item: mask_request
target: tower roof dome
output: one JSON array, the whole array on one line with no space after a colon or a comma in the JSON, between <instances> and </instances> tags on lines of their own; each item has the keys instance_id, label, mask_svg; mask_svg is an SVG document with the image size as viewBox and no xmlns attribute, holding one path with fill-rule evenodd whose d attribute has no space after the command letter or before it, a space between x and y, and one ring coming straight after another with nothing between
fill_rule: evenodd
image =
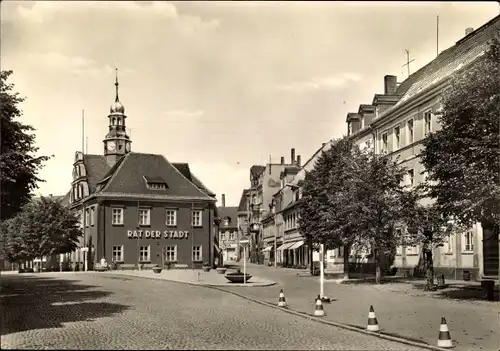
<instances>
[{"instance_id":1,"label":"tower roof dome","mask_svg":"<svg viewBox=\"0 0 500 351\"><path fill-rule=\"evenodd\" d=\"M118 99L111 105L110 109L110 113L124 113L125 110L124 107Z\"/></svg>"},{"instance_id":2,"label":"tower roof dome","mask_svg":"<svg viewBox=\"0 0 500 351\"><path fill-rule=\"evenodd\" d=\"M116 113L122 113L122 115L125 111L124 107L120 101L119 100L119 96L118 91L119 86L117 73L117 69L115 69L116 73L115 85L116 89L116 94L115 101L110 107L110 112L111 114Z\"/></svg>"}]
</instances>

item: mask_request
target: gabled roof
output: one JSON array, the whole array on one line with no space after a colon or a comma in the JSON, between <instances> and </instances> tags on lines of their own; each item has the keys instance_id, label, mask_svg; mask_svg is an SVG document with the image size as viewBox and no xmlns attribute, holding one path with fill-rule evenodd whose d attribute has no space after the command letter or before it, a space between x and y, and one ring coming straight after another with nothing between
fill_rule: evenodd
<instances>
[{"instance_id":1,"label":"gabled roof","mask_svg":"<svg viewBox=\"0 0 500 351\"><path fill-rule=\"evenodd\" d=\"M372 105L381 104L395 104L401 97L402 96L396 95L391 95L379 94L375 94L372 103Z\"/></svg>"},{"instance_id":2,"label":"gabled roof","mask_svg":"<svg viewBox=\"0 0 500 351\"><path fill-rule=\"evenodd\" d=\"M479 28L460 40L453 46L443 51L433 60L413 74L400 84L396 92L397 95L402 95L402 97L391 110L396 108L422 91L436 85L453 74L457 70L471 63L484 53L488 42L497 34L500 27L500 16L497 16Z\"/></svg>"},{"instance_id":3,"label":"gabled roof","mask_svg":"<svg viewBox=\"0 0 500 351\"><path fill-rule=\"evenodd\" d=\"M135 153L129 153L121 158L105 177L111 176L102 189L100 193L157 195L161 195L214 200L201 190L186 177L162 155ZM168 189L157 190L148 188L144 177L149 178L161 178L167 183Z\"/></svg>"},{"instance_id":4,"label":"gabled roof","mask_svg":"<svg viewBox=\"0 0 500 351\"><path fill-rule=\"evenodd\" d=\"M218 217L223 220L219 224L220 229L229 228L237 228L237 217L238 207L217 207L218 215ZM230 223L226 226L224 222L225 217L226 218L230 218Z\"/></svg>"},{"instance_id":5,"label":"gabled roof","mask_svg":"<svg viewBox=\"0 0 500 351\"><path fill-rule=\"evenodd\" d=\"M237 210L239 212L247 212L248 210L247 193L248 195L249 189L244 189L240 198L240 202L238 207Z\"/></svg>"},{"instance_id":6,"label":"gabled roof","mask_svg":"<svg viewBox=\"0 0 500 351\"><path fill-rule=\"evenodd\" d=\"M359 105L358 114L360 114L364 112L374 112L375 110L375 106L367 104L361 104Z\"/></svg>"},{"instance_id":7,"label":"gabled roof","mask_svg":"<svg viewBox=\"0 0 500 351\"><path fill-rule=\"evenodd\" d=\"M180 172L189 180L201 190L208 195L212 197L216 197L216 194L209 190L191 171L188 163L172 163L173 166Z\"/></svg>"},{"instance_id":8,"label":"gabled roof","mask_svg":"<svg viewBox=\"0 0 500 351\"><path fill-rule=\"evenodd\" d=\"M350 122L348 121L355 119L359 119L360 117L358 113L349 112L347 115L346 120L346 122Z\"/></svg>"},{"instance_id":9,"label":"gabled roof","mask_svg":"<svg viewBox=\"0 0 500 351\"><path fill-rule=\"evenodd\" d=\"M101 155L86 154L83 159L85 167L87 174L87 179L89 187L89 191L92 195L96 190L96 185L104 178L106 174L110 169L106 161L105 156Z\"/></svg>"},{"instance_id":10,"label":"gabled roof","mask_svg":"<svg viewBox=\"0 0 500 351\"><path fill-rule=\"evenodd\" d=\"M265 167L266 166L258 165L254 165L250 168L250 172L252 176L256 177L258 176L264 171Z\"/></svg>"}]
</instances>

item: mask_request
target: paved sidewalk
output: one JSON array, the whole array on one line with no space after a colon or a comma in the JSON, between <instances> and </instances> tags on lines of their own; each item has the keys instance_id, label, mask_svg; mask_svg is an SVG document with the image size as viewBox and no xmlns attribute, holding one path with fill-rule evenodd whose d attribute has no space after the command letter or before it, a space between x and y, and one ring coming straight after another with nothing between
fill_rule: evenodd
<instances>
[{"instance_id":1,"label":"paved sidewalk","mask_svg":"<svg viewBox=\"0 0 500 351\"><path fill-rule=\"evenodd\" d=\"M213 270L204 273L202 270L180 269L173 269L171 270L164 270L160 273L155 273L151 270L144 270L140 271L136 270L114 271L107 271L100 274L110 274L125 275L173 281L198 285L225 287L261 287L275 285L274 281L253 276L251 278L246 284L239 284L231 283L225 278L224 274L220 274ZM230 272L233 270L229 270L226 272Z\"/></svg>"},{"instance_id":2,"label":"paved sidewalk","mask_svg":"<svg viewBox=\"0 0 500 351\"><path fill-rule=\"evenodd\" d=\"M381 330L389 334L398 335L414 340L425 342L436 347L441 317L445 315L456 350L481 350L496 351L500 349L500 303L473 299L478 293L471 290L469 295L456 288L446 289L448 291L427 292L415 287L412 283L384 284L380 285L366 284L339 284L334 280L326 280L324 285L325 295L333 299L332 304L324 304L327 320L366 328L369 308L373 304ZM285 269L249 264L247 268L248 272L276 281L276 286L253 289L243 288L223 288L256 299L277 304L280 288L284 289L285 296L290 309L311 314L314 314L314 298L319 292L319 277L311 277L297 276L297 270ZM460 295L462 300L448 298Z\"/></svg>"}]
</instances>

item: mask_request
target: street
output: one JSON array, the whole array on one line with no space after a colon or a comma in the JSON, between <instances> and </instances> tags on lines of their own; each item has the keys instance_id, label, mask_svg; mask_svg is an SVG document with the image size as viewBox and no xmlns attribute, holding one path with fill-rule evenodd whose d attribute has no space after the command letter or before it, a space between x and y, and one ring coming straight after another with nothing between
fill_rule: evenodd
<instances>
[{"instance_id":1,"label":"street","mask_svg":"<svg viewBox=\"0 0 500 351\"><path fill-rule=\"evenodd\" d=\"M499 350L500 342L498 330L500 310L498 302L498 292L496 295L497 301L486 301L480 298L481 292L457 288L427 292L417 288L410 282L406 283L373 285L365 283L357 284L338 284L331 280L325 280L325 295L333 299L333 303L325 305L326 319L346 324L364 327L366 324L369 306L373 305L381 328L385 332L436 346L441 316L445 315L456 350L484 350L493 351ZM246 271L257 276L273 280L278 285L258 289L225 287L224 289L258 300L273 303L277 300L276 292L283 287L289 308L311 314L314 309L314 298L319 292L319 277L297 277L297 269L288 269L269 267L263 265L249 264Z\"/></svg>"},{"instance_id":2,"label":"street","mask_svg":"<svg viewBox=\"0 0 500 351\"><path fill-rule=\"evenodd\" d=\"M418 350L413 347L337 328L291 315L217 290L164 281L159 281L140 278L112 276L98 273L42 273L44 274L2 275L1 286L2 300L2 349L196 349L282 349L377 350Z\"/></svg>"}]
</instances>

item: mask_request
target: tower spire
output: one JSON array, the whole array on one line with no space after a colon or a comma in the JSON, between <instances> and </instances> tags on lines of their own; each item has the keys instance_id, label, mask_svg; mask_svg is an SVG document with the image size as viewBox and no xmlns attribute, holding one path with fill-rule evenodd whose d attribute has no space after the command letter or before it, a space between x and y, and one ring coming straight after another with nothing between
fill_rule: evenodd
<instances>
[{"instance_id":1,"label":"tower spire","mask_svg":"<svg viewBox=\"0 0 500 351\"><path fill-rule=\"evenodd\" d=\"M119 69L115 68L115 79L116 95L115 102L119 102L119 96L118 92L119 88L118 77L118 70Z\"/></svg>"}]
</instances>

